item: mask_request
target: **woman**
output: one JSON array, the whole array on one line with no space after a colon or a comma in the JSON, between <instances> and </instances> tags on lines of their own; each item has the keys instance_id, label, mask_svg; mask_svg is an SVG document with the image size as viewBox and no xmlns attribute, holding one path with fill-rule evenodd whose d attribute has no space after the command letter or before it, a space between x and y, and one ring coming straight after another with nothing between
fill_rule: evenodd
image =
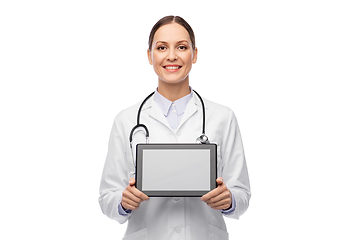
<instances>
[{"instance_id":1,"label":"woman","mask_svg":"<svg viewBox=\"0 0 360 240\"><path fill-rule=\"evenodd\" d=\"M200 198L193 197L189 198L150 198L135 188L135 180L132 174L134 167L133 158L128 139L131 130L136 123L136 116L140 103L123 111L116 116L110 137L108 153L101 182L99 202L103 213L109 217L121 223L129 222L124 239L152 239L156 240L183 239L229 239L223 216L238 219L247 209L250 197L250 189L247 170L240 133L234 114L229 108L204 100L206 109L206 123L207 135L212 143L216 143L218 147L217 181L218 187ZM168 16L158 21L154 26L150 34L149 40L148 59L158 77L158 87L154 95L144 104L141 114L141 120L151 131L150 142L187 142L194 143L202 128L202 112L200 100L189 86L189 74L193 64L197 62L197 50L193 31L187 22L180 17ZM139 131L134 133L133 142L143 142L144 136L143 132Z\"/></svg>"}]
</instances>

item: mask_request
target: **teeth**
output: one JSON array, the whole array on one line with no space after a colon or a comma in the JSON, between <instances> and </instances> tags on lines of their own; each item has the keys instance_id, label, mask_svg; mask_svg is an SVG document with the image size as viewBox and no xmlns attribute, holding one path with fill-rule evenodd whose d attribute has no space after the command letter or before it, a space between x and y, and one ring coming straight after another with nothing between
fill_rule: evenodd
<instances>
[{"instance_id":1,"label":"teeth","mask_svg":"<svg viewBox=\"0 0 360 240\"><path fill-rule=\"evenodd\" d=\"M166 66L165 68L171 70L178 69L181 67L179 66Z\"/></svg>"}]
</instances>

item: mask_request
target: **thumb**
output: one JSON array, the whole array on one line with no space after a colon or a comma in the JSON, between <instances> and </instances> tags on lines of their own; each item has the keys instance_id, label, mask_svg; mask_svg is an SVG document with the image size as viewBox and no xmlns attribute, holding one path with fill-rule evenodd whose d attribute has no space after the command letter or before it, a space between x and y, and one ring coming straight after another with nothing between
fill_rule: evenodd
<instances>
[{"instance_id":1,"label":"thumb","mask_svg":"<svg viewBox=\"0 0 360 240\"><path fill-rule=\"evenodd\" d=\"M224 182L223 181L222 177L218 177L216 180L217 184L220 185Z\"/></svg>"},{"instance_id":2,"label":"thumb","mask_svg":"<svg viewBox=\"0 0 360 240\"><path fill-rule=\"evenodd\" d=\"M135 178L130 178L129 183L130 187L131 186L135 185Z\"/></svg>"}]
</instances>

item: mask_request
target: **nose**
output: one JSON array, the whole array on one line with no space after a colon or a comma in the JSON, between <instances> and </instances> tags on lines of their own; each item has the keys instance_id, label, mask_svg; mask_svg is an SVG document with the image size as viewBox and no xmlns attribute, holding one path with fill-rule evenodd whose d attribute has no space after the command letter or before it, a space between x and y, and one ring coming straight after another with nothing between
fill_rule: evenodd
<instances>
[{"instance_id":1,"label":"nose","mask_svg":"<svg viewBox=\"0 0 360 240\"><path fill-rule=\"evenodd\" d=\"M169 52L168 56L167 57L168 61L175 61L177 59L176 52L174 49L170 49Z\"/></svg>"}]
</instances>

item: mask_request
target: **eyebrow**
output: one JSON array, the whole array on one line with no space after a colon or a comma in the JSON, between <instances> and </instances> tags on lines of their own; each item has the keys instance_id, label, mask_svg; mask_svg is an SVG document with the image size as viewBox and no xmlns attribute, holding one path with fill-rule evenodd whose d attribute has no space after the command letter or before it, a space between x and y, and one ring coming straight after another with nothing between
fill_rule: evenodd
<instances>
[{"instance_id":1,"label":"eyebrow","mask_svg":"<svg viewBox=\"0 0 360 240\"><path fill-rule=\"evenodd\" d=\"M175 43L178 44L184 42L188 43L188 44L190 43L186 40L181 40ZM169 42L163 41L158 41L154 44L156 45L156 44L160 43L164 44L165 42L165 44Z\"/></svg>"}]
</instances>

